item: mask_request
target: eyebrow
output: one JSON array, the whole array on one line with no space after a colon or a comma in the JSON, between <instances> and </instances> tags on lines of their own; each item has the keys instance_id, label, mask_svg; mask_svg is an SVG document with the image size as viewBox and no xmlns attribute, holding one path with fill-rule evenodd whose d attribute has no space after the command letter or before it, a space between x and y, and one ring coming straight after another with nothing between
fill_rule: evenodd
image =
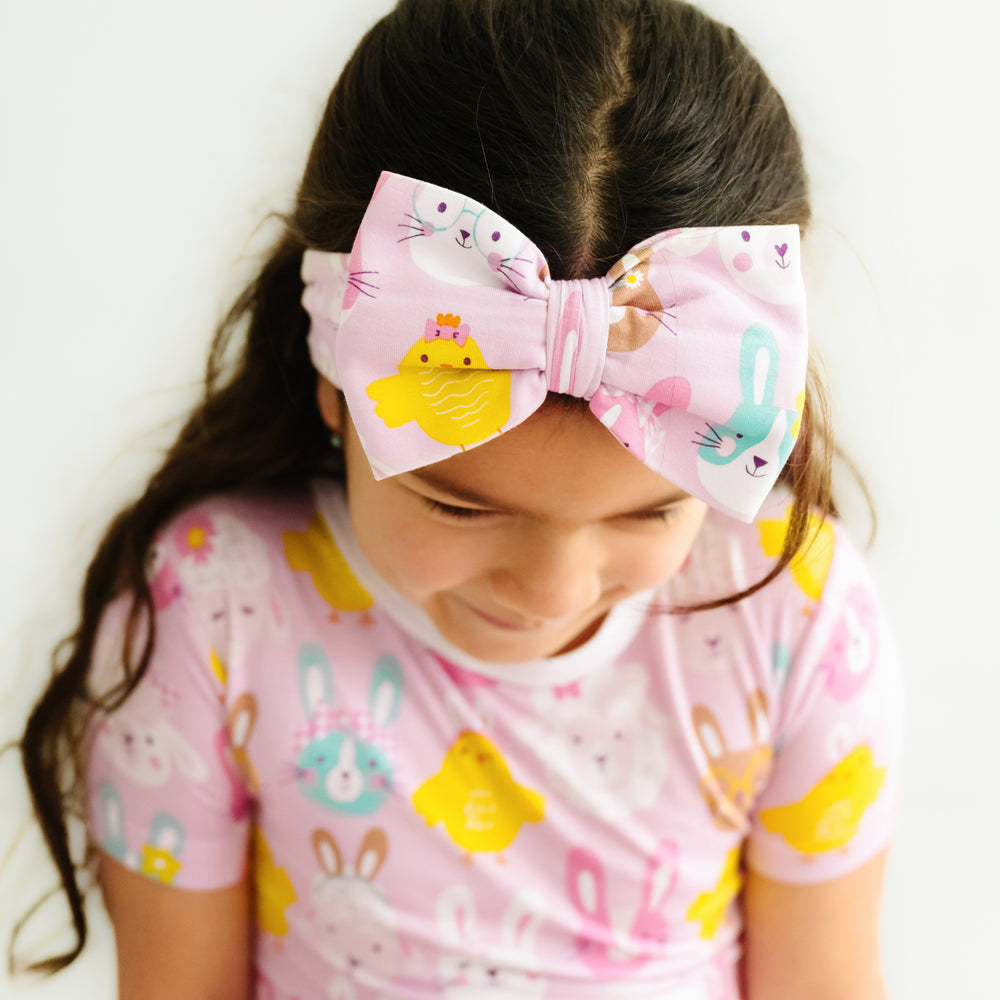
<instances>
[{"instance_id":1,"label":"eyebrow","mask_svg":"<svg viewBox=\"0 0 1000 1000\"><path fill-rule=\"evenodd\" d=\"M408 473L409 477L430 488L451 498L508 513L531 514L531 510L515 507L472 489L456 485L426 469ZM691 495L679 489L663 499L626 511L610 516L627 516L662 509L670 506L690 497Z\"/></svg>"}]
</instances>

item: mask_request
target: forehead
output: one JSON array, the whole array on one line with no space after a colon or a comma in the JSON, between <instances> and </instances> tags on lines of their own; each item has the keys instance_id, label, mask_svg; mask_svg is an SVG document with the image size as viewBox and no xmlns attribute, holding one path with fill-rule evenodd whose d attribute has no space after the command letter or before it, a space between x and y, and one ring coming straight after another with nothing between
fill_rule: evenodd
<instances>
[{"instance_id":1,"label":"forehead","mask_svg":"<svg viewBox=\"0 0 1000 1000\"><path fill-rule=\"evenodd\" d=\"M405 475L402 479L491 505L515 509L547 520L590 521L657 506L688 495L642 464L623 447L588 410L544 406L523 423L466 452Z\"/></svg>"}]
</instances>

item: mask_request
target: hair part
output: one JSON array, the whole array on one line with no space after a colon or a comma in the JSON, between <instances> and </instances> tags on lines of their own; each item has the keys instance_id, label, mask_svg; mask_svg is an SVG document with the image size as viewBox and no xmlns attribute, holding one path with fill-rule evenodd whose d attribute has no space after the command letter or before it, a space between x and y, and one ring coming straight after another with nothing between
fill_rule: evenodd
<instances>
[{"instance_id":1,"label":"hair part","mask_svg":"<svg viewBox=\"0 0 1000 1000\"><path fill-rule=\"evenodd\" d=\"M91 859L71 856L66 815L82 815L82 738L94 710L111 710L131 692L147 668L155 639L155 617L144 565L156 530L170 517L202 497L230 490L280 491L298 488L308 477L345 474L315 405L316 377L306 346L308 319L301 305L300 262L305 248L348 251L381 171L389 170L462 192L493 209L532 238L558 280L599 277L627 249L656 232L682 227L808 223L807 185L799 142L781 98L735 32L679 0L404 0L369 30L343 69L326 105L291 215L259 274L233 306L215 335L206 370L204 394L143 494L112 521L85 576L79 627L54 656L54 678L31 714L20 747L36 813L66 893L77 939L72 950L28 967L51 972L70 964L84 947L87 929L76 872ZM762 587L787 565L806 539L810 510L831 513L829 439L823 390L811 372L799 438L783 476L795 500L782 556L765 580L713 604L732 603ZM132 595L122 683L98 698L87 692L87 676L102 613L110 599L124 592ZM232 364L225 360L239 335L244 343Z\"/></svg>"}]
</instances>

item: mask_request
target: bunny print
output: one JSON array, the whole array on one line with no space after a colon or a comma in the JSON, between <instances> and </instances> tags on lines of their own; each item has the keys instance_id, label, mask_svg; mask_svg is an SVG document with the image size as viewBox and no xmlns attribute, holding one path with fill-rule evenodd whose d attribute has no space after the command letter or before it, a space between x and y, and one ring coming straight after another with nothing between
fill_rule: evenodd
<instances>
[{"instance_id":1,"label":"bunny print","mask_svg":"<svg viewBox=\"0 0 1000 1000\"><path fill-rule=\"evenodd\" d=\"M589 848L577 846L569 854L566 873L567 889L571 902L584 922L576 940L577 956L596 976L614 978L632 974L656 956L667 939L667 922L663 911L676 885L679 849L674 841L662 840L648 858L642 888L642 898L632 912L611 912L608 903L608 890L603 864Z\"/></svg>"},{"instance_id":2,"label":"bunny print","mask_svg":"<svg viewBox=\"0 0 1000 1000\"><path fill-rule=\"evenodd\" d=\"M518 255L528 242L523 234L493 212L459 195L431 184L423 183L416 186L411 210L401 222L413 262L425 273L452 284L504 287L510 285L516 288L524 261Z\"/></svg>"},{"instance_id":3,"label":"bunny print","mask_svg":"<svg viewBox=\"0 0 1000 1000\"><path fill-rule=\"evenodd\" d=\"M227 513L208 514L195 510L184 516L172 533L174 547L178 560L176 571L184 594L189 600L208 637L214 658L229 646L237 626L243 642L250 643L266 626L276 633L281 631L283 617L272 592L270 563L266 543L241 520Z\"/></svg>"},{"instance_id":4,"label":"bunny print","mask_svg":"<svg viewBox=\"0 0 1000 1000\"><path fill-rule=\"evenodd\" d=\"M299 657L299 684L302 707L309 722L296 735L296 772L300 788L310 800L334 811L355 815L371 814L378 809L392 789L394 765L390 755L388 732L400 709L403 691L402 671L394 657L386 655L379 658L373 668L367 710L335 709L333 674L325 652L317 643L307 643L301 647Z\"/></svg>"},{"instance_id":5,"label":"bunny print","mask_svg":"<svg viewBox=\"0 0 1000 1000\"><path fill-rule=\"evenodd\" d=\"M878 617L872 594L866 587L856 586L846 593L843 613L832 629L828 650L819 668L825 672L827 691L838 701L849 701L864 687L877 661L878 653Z\"/></svg>"},{"instance_id":6,"label":"bunny print","mask_svg":"<svg viewBox=\"0 0 1000 1000\"><path fill-rule=\"evenodd\" d=\"M165 884L170 884L181 869L180 857L183 852L185 833L183 824L171 813L164 811L157 812L152 818L147 840L136 851L127 846L125 831L125 813L120 794L111 782L104 782L100 789L100 826L103 830L98 839L103 850L131 869L140 872Z\"/></svg>"},{"instance_id":7,"label":"bunny print","mask_svg":"<svg viewBox=\"0 0 1000 1000\"><path fill-rule=\"evenodd\" d=\"M699 704L692 707L691 720L697 739L708 761L708 773L702 777L701 792L711 810L716 827L725 830L739 830L746 824L749 812L770 771L772 756L769 740L770 731L765 697L759 689L754 689L747 697L747 712L752 745L744 750L730 750L716 716L707 706Z\"/></svg>"},{"instance_id":8,"label":"bunny print","mask_svg":"<svg viewBox=\"0 0 1000 1000\"><path fill-rule=\"evenodd\" d=\"M226 715L225 727L217 733L216 747L224 772L229 780L231 799L230 812L234 820L241 820L249 815L251 804L259 793L259 778L248 753L247 746L256 724L258 709L256 696L245 690L233 702Z\"/></svg>"},{"instance_id":9,"label":"bunny print","mask_svg":"<svg viewBox=\"0 0 1000 1000\"><path fill-rule=\"evenodd\" d=\"M529 1000L545 996L548 982L537 973L536 937L544 912L541 896L531 889L522 889L510 900L503 915L500 941L486 941L479 930L473 893L466 884L453 884L441 892L436 901L437 922L446 948L439 961L439 984L447 1000Z\"/></svg>"},{"instance_id":10,"label":"bunny print","mask_svg":"<svg viewBox=\"0 0 1000 1000\"><path fill-rule=\"evenodd\" d=\"M701 484L713 498L725 504L727 497L745 495L752 486L753 504L761 503L773 484L775 476L790 452L793 442L791 429L798 417L797 411L777 407L774 403L778 374L779 356L775 337L765 326L753 325L744 332L741 344L740 380L743 400L736 408L726 424L706 424L706 430L697 432L697 471Z\"/></svg>"},{"instance_id":11,"label":"bunny print","mask_svg":"<svg viewBox=\"0 0 1000 1000\"><path fill-rule=\"evenodd\" d=\"M536 716L518 724L521 737L545 764L551 781L577 806L606 819L619 818L652 805L668 772L663 736L665 721L650 700L647 674L640 664L623 664L610 670L596 671L567 688L540 689L535 698Z\"/></svg>"},{"instance_id":12,"label":"bunny print","mask_svg":"<svg viewBox=\"0 0 1000 1000\"><path fill-rule=\"evenodd\" d=\"M729 275L742 289L758 299L772 303L794 302L798 293L794 278L795 270L791 265L793 258L798 255L799 247L794 229L788 235L789 242L777 244L767 239L767 229L751 226L744 228L734 227L717 230L719 253Z\"/></svg>"},{"instance_id":13,"label":"bunny print","mask_svg":"<svg viewBox=\"0 0 1000 1000\"><path fill-rule=\"evenodd\" d=\"M160 787L166 785L176 769L179 774L190 781L202 783L208 779L208 768L199 754L174 726L169 717L171 694L154 682L135 689L130 698L127 711L112 713L102 721L97 739L97 746L125 776L137 784L148 787Z\"/></svg>"},{"instance_id":14,"label":"bunny print","mask_svg":"<svg viewBox=\"0 0 1000 1000\"><path fill-rule=\"evenodd\" d=\"M662 430L659 423L652 419L671 409L686 409L689 405L691 392L690 383L681 375L657 381L640 400L632 394L602 384L591 399L590 405L591 411L639 461L644 461L648 452L653 452L660 444Z\"/></svg>"},{"instance_id":15,"label":"bunny print","mask_svg":"<svg viewBox=\"0 0 1000 1000\"><path fill-rule=\"evenodd\" d=\"M345 866L342 851L335 837L325 829L317 828L312 833L311 842L320 871L313 882L310 915L318 931L321 949L339 973L330 985L328 996L353 997L356 992L354 984L391 981L400 965L404 947L397 931L395 914L373 881L387 858L389 846L385 832L379 828L368 828L363 837L352 869Z\"/></svg>"}]
</instances>

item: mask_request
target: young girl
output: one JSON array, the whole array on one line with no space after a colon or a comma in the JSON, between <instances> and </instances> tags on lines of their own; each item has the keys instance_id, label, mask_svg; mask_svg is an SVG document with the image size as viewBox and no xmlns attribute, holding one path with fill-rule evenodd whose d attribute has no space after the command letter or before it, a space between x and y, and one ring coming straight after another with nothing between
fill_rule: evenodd
<instances>
[{"instance_id":1,"label":"young girl","mask_svg":"<svg viewBox=\"0 0 1000 1000\"><path fill-rule=\"evenodd\" d=\"M285 234L216 337L205 396L142 497L114 521L86 577L83 618L66 662L32 716L22 744L29 782L84 945L85 926L64 819L84 792L94 859L117 939L123 997L396 998L881 998L876 912L896 782L894 669L888 640L863 562L833 517L822 390L808 372L798 230L809 218L800 148L781 99L734 33L674 0L405 0L363 38L330 97ZM246 321L246 346L231 372L222 364L230 337Z\"/></svg>"}]
</instances>

